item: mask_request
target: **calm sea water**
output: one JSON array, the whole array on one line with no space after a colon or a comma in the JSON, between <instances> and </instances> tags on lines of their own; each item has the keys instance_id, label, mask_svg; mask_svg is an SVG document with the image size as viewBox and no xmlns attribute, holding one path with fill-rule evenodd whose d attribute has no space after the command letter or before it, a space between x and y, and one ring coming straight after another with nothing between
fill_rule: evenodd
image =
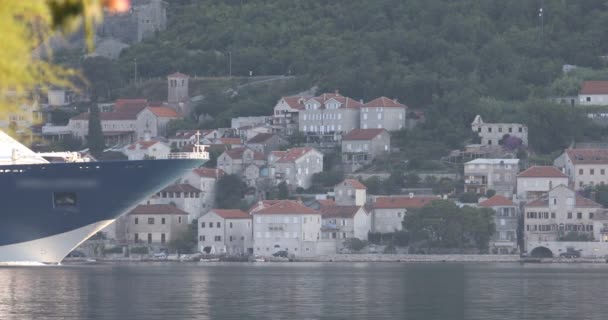
<instances>
[{"instance_id":1,"label":"calm sea water","mask_svg":"<svg viewBox=\"0 0 608 320\"><path fill-rule=\"evenodd\" d=\"M155 264L34 267L0 267L0 319L232 319L522 319L608 319L608 265L433 264L367 263L310 263L208 264Z\"/></svg>"}]
</instances>

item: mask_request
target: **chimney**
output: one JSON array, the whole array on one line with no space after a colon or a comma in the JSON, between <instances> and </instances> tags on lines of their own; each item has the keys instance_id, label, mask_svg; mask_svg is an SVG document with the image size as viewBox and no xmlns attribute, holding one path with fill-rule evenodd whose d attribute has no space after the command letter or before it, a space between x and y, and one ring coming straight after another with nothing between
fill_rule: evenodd
<instances>
[{"instance_id":1,"label":"chimney","mask_svg":"<svg viewBox=\"0 0 608 320\"><path fill-rule=\"evenodd\" d=\"M337 89L335 89L335 94L338 95L339 95L339 90Z\"/></svg>"},{"instance_id":2,"label":"chimney","mask_svg":"<svg viewBox=\"0 0 608 320\"><path fill-rule=\"evenodd\" d=\"M414 193L410 192L408 196L409 196L410 199L414 197Z\"/></svg>"},{"instance_id":3,"label":"chimney","mask_svg":"<svg viewBox=\"0 0 608 320\"><path fill-rule=\"evenodd\" d=\"M394 99L393 100L394 103L398 103L398 101L396 98Z\"/></svg>"},{"instance_id":4,"label":"chimney","mask_svg":"<svg viewBox=\"0 0 608 320\"><path fill-rule=\"evenodd\" d=\"M262 201L258 201L258 209L263 209L263 202Z\"/></svg>"}]
</instances>

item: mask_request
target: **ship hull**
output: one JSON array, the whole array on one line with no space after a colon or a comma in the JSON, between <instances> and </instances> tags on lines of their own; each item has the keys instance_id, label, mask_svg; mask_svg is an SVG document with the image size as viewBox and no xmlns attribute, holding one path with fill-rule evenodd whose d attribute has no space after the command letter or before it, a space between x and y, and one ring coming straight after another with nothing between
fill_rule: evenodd
<instances>
[{"instance_id":1,"label":"ship hull","mask_svg":"<svg viewBox=\"0 0 608 320\"><path fill-rule=\"evenodd\" d=\"M72 250L84 241L144 200L192 169L201 165L203 160L154 160L24 165L0 166L0 238L0 262L29 262L58 263Z\"/></svg>"}]
</instances>

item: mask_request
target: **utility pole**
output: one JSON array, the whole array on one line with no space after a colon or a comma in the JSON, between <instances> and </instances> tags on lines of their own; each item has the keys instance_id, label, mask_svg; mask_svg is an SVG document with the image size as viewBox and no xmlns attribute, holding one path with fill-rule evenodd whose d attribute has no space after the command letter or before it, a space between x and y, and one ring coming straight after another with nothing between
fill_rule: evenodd
<instances>
[{"instance_id":1,"label":"utility pole","mask_svg":"<svg viewBox=\"0 0 608 320\"><path fill-rule=\"evenodd\" d=\"M134 58L134 82L136 86L137 84L137 60L138 59Z\"/></svg>"},{"instance_id":2,"label":"utility pole","mask_svg":"<svg viewBox=\"0 0 608 320\"><path fill-rule=\"evenodd\" d=\"M544 0L541 0L541 4L539 12L539 16L541 25L541 46L544 38L544 14L543 10L544 4Z\"/></svg>"},{"instance_id":3,"label":"utility pole","mask_svg":"<svg viewBox=\"0 0 608 320\"><path fill-rule=\"evenodd\" d=\"M228 51L229 59L229 76L231 79L232 75L232 64L231 51Z\"/></svg>"}]
</instances>

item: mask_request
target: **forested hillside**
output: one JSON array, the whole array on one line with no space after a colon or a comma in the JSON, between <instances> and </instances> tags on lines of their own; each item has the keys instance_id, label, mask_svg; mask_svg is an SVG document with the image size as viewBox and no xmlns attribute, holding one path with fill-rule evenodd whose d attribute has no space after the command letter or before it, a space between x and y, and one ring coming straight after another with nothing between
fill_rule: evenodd
<instances>
[{"instance_id":1,"label":"forested hillside","mask_svg":"<svg viewBox=\"0 0 608 320\"><path fill-rule=\"evenodd\" d=\"M543 17L539 15L540 1L528 0L445 0L441 1L413 0L294 0L290 1L278 0L181 0L169 2L169 28L153 39L132 47L121 56L122 70L132 70L132 62L136 57L140 77L159 77L178 70L192 74L214 76L227 75L231 55L233 75L289 74L307 78L323 90L339 89L342 94L365 100L382 95L397 98L413 108L426 110L432 125L438 128L438 136L452 135L456 141L466 135L466 125L489 104L506 106L491 112L490 116L530 119L526 111L540 99L577 90L579 78L571 79L562 75L562 65L569 64L596 69L603 68L605 63L602 57L608 53L608 8L605 0L568 1L564 0L544 1ZM579 128L549 145L532 144L542 151L551 151L586 133ZM588 72L594 77L605 77L605 72Z\"/></svg>"}]
</instances>

